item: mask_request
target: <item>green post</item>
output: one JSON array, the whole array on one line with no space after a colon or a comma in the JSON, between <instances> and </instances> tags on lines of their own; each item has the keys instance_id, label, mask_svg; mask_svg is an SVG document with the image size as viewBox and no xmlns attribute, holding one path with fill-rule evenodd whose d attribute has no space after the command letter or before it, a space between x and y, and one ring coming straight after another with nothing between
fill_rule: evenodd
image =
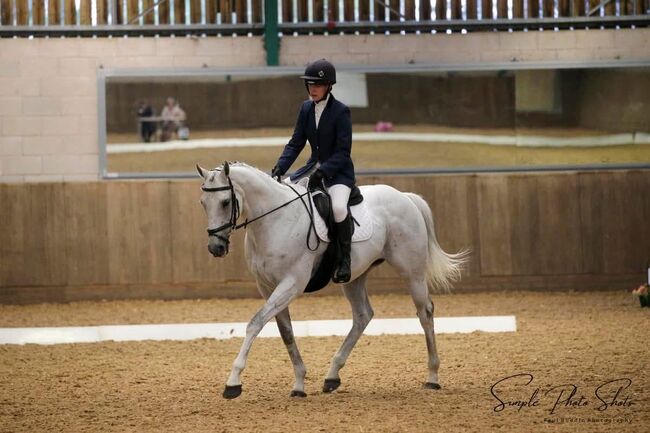
<instances>
[{"instance_id":1,"label":"green post","mask_svg":"<svg viewBox=\"0 0 650 433\"><path fill-rule=\"evenodd\" d=\"M278 0L265 0L265 22L264 43L264 47L266 51L267 63L268 66L279 66L279 57L280 39L278 35Z\"/></svg>"}]
</instances>

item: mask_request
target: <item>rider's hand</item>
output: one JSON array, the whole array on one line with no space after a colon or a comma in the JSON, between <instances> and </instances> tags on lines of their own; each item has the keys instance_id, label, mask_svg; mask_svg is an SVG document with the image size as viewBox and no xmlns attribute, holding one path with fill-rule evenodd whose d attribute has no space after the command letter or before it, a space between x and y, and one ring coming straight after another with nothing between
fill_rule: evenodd
<instances>
[{"instance_id":1,"label":"rider's hand","mask_svg":"<svg viewBox=\"0 0 650 433\"><path fill-rule=\"evenodd\" d=\"M321 190L323 187L323 183L322 183L324 176L323 172L321 170L317 170L310 176L308 184L308 190L312 190L320 188Z\"/></svg>"},{"instance_id":2,"label":"rider's hand","mask_svg":"<svg viewBox=\"0 0 650 433\"><path fill-rule=\"evenodd\" d=\"M279 181L280 183L282 174L283 174L281 169L276 165L272 170L271 175L271 177L277 179L278 183Z\"/></svg>"}]
</instances>

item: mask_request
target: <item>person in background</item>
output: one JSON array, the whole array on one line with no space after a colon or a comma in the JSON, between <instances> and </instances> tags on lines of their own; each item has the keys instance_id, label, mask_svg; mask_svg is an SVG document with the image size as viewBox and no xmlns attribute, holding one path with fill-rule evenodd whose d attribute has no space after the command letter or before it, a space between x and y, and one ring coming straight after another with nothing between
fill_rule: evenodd
<instances>
[{"instance_id":1,"label":"person in background","mask_svg":"<svg viewBox=\"0 0 650 433\"><path fill-rule=\"evenodd\" d=\"M156 131L156 125L155 121L146 119L153 117L153 110L146 100L142 100L139 104L137 112L138 119L140 136L144 142L150 142L152 137Z\"/></svg>"},{"instance_id":2,"label":"person in background","mask_svg":"<svg viewBox=\"0 0 650 433\"><path fill-rule=\"evenodd\" d=\"M162 123L162 141L167 141L177 134L179 128L182 127L186 119L186 115L184 111L175 100L174 98L170 97L166 100L166 104L161 113Z\"/></svg>"}]
</instances>

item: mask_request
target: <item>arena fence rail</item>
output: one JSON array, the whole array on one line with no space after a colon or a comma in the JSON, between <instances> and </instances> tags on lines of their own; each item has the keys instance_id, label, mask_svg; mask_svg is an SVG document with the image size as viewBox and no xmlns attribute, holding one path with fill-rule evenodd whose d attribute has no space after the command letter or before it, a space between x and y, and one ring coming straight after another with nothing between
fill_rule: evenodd
<instances>
[{"instance_id":1,"label":"arena fence rail","mask_svg":"<svg viewBox=\"0 0 650 433\"><path fill-rule=\"evenodd\" d=\"M277 37L284 35L341 33L345 34L459 32L503 30L507 31L526 30L589 28L609 28L647 26L650 22L650 0L376 0L119 0L0 0L0 37L93 36L242 35L263 35ZM269 34L270 29L279 31L277 35Z\"/></svg>"}]
</instances>

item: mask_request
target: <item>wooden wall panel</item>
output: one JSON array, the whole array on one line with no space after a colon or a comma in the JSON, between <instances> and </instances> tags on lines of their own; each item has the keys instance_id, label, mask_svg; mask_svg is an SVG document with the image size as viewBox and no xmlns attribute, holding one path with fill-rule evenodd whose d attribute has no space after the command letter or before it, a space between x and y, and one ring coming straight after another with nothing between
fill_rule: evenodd
<instances>
[{"instance_id":1,"label":"wooden wall panel","mask_svg":"<svg viewBox=\"0 0 650 433\"><path fill-rule=\"evenodd\" d=\"M61 0L47 0L45 1L49 1L49 11L48 15L49 25L59 24L59 5Z\"/></svg>"},{"instance_id":2,"label":"wooden wall panel","mask_svg":"<svg viewBox=\"0 0 650 433\"><path fill-rule=\"evenodd\" d=\"M183 0L175 0L174 5L174 24L184 24L184 7Z\"/></svg>"},{"instance_id":3,"label":"wooden wall panel","mask_svg":"<svg viewBox=\"0 0 650 433\"><path fill-rule=\"evenodd\" d=\"M511 274L513 270L512 265L512 251L510 247L512 234L510 229L511 225L511 215L506 210L509 204L508 178L498 175L482 175L477 178L478 202L477 216L479 229L479 242L481 275L492 276Z\"/></svg>"},{"instance_id":4,"label":"wooden wall panel","mask_svg":"<svg viewBox=\"0 0 650 433\"><path fill-rule=\"evenodd\" d=\"M126 18L129 23L136 18L139 14L138 3L133 1L129 1L127 5L127 9ZM119 15L121 20L120 23L124 20L122 8L120 6ZM159 5L159 10L166 3L165 1L163 4ZM131 24L135 24L140 21L137 20Z\"/></svg>"},{"instance_id":5,"label":"wooden wall panel","mask_svg":"<svg viewBox=\"0 0 650 433\"><path fill-rule=\"evenodd\" d=\"M26 225L24 226L26 242L31 251L25 258L25 268L36 285L44 285L48 284L61 285L66 284L66 264L67 258L65 248L65 237L64 196L62 184L30 184L28 188L28 211Z\"/></svg>"},{"instance_id":6,"label":"wooden wall panel","mask_svg":"<svg viewBox=\"0 0 650 433\"><path fill-rule=\"evenodd\" d=\"M478 212L481 249L481 275L544 275L573 274L581 272L582 242L581 237L578 198L577 176L573 174L546 174L542 175L501 175L479 176L479 208Z\"/></svg>"},{"instance_id":7,"label":"wooden wall panel","mask_svg":"<svg viewBox=\"0 0 650 433\"><path fill-rule=\"evenodd\" d=\"M464 276L478 276L480 272L480 257L478 229L476 200L477 196L475 176L459 175L461 176L441 176L433 177L427 176L426 183L418 188L421 194L428 202L432 210L437 238L441 246L449 253L454 253L468 249L472 252L469 263L465 268ZM420 179L418 183L422 183L425 179Z\"/></svg>"},{"instance_id":8,"label":"wooden wall panel","mask_svg":"<svg viewBox=\"0 0 650 433\"><path fill-rule=\"evenodd\" d=\"M248 271L245 263L244 248L244 242L245 230L241 229L231 235L230 253L224 258L215 258L207 250L208 237L206 232L207 226L207 219L203 209L199 202L200 194L200 178L194 181L172 182L170 186L171 206L172 210L170 223L173 235L173 283L233 281L251 280L252 276Z\"/></svg>"},{"instance_id":9,"label":"wooden wall panel","mask_svg":"<svg viewBox=\"0 0 650 433\"><path fill-rule=\"evenodd\" d=\"M200 180L193 182L174 182L170 185L171 201L171 222L173 237L173 281L178 283L198 281L215 281L224 280L223 261L218 261L210 255L207 249L208 236L206 232L207 224L206 216L199 202L200 192Z\"/></svg>"},{"instance_id":10,"label":"wooden wall panel","mask_svg":"<svg viewBox=\"0 0 650 433\"><path fill-rule=\"evenodd\" d=\"M584 272L614 274L642 272L650 259L650 177L646 171L613 172L606 177L595 173L583 173L579 175L580 193L580 208L582 216L580 229L583 233Z\"/></svg>"},{"instance_id":11,"label":"wooden wall panel","mask_svg":"<svg viewBox=\"0 0 650 433\"><path fill-rule=\"evenodd\" d=\"M65 22L64 24L68 25L72 25L76 23L75 19L74 10L74 0L61 0L59 1L64 1Z\"/></svg>"},{"instance_id":12,"label":"wooden wall panel","mask_svg":"<svg viewBox=\"0 0 650 433\"><path fill-rule=\"evenodd\" d=\"M216 21L217 6L218 2L216 1L206 1L206 19L207 23L215 23ZM199 6L199 12L200 10L200 4Z\"/></svg>"},{"instance_id":13,"label":"wooden wall panel","mask_svg":"<svg viewBox=\"0 0 650 433\"><path fill-rule=\"evenodd\" d=\"M79 285L108 284L110 280L109 275L109 245L107 213L108 207L107 191L108 183L69 183L64 185L66 206L65 211L65 249L67 257L67 285Z\"/></svg>"},{"instance_id":14,"label":"wooden wall panel","mask_svg":"<svg viewBox=\"0 0 650 433\"><path fill-rule=\"evenodd\" d=\"M208 276L204 271L209 267L202 261L206 260L206 250L201 251L201 243L206 244L205 236L202 238L199 228L202 221L205 226L205 217L198 202L199 193L196 186L190 182L171 182L170 187L170 196L171 218L173 253L173 271L172 280L176 282L205 281L208 277L217 278L216 272ZM193 204L191 199L193 195L196 199Z\"/></svg>"},{"instance_id":15,"label":"wooden wall panel","mask_svg":"<svg viewBox=\"0 0 650 433\"><path fill-rule=\"evenodd\" d=\"M87 0L85 1L81 1L80 4L79 14L80 18L80 24L83 25L91 25L91 2Z\"/></svg>"},{"instance_id":16,"label":"wooden wall panel","mask_svg":"<svg viewBox=\"0 0 650 433\"><path fill-rule=\"evenodd\" d=\"M26 272L25 265L25 258L28 252L24 237L26 220L24 216L26 198L28 191L24 185L16 185L0 184L0 285L4 287L11 286L24 285Z\"/></svg>"},{"instance_id":17,"label":"wooden wall panel","mask_svg":"<svg viewBox=\"0 0 650 433\"><path fill-rule=\"evenodd\" d=\"M231 5L229 0L216 0L217 8L217 12L220 12L222 15L222 22L230 22L230 19Z\"/></svg>"},{"instance_id":18,"label":"wooden wall panel","mask_svg":"<svg viewBox=\"0 0 650 433\"><path fill-rule=\"evenodd\" d=\"M169 182L117 182L107 184L107 197L108 201L107 220L109 241L107 245L109 265L109 280L110 284L159 283L168 283L172 281L172 253L173 247L170 220L170 211Z\"/></svg>"},{"instance_id":19,"label":"wooden wall panel","mask_svg":"<svg viewBox=\"0 0 650 433\"><path fill-rule=\"evenodd\" d=\"M580 228L579 197L576 174L542 174L538 175L509 176L509 188L512 194L510 228L512 232L511 245L514 275L550 275L575 274L581 272L582 245Z\"/></svg>"},{"instance_id":20,"label":"wooden wall panel","mask_svg":"<svg viewBox=\"0 0 650 433\"><path fill-rule=\"evenodd\" d=\"M107 6L105 1L98 1L97 4L97 24L100 25L106 25Z\"/></svg>"},{"instance_id":21,"label":"wooden wall panel","mask_svg":"<svg viewBox=\"0 0 650 433\"><path fill-rule=\"evenodd\" d=\"M379 176L365 177L359 179L359 184L373 184L384 183L406 192L413 192L422 196L429 204L432 210L437 238L440 245L447 253L453 253L466 249L471 249L472 253L470 261L464 271L463 275L469 277L479 276L479 264L478 235L476 222L476 187L474 176L458 175L460 176L406 176L384 177ZM382 266L371 273L372 280L383 279L394 279L398 277L397 273L389 266Z\"/></svg>"},{"instance_id":22,"label":"wooden wall panel","mask_svg":"<svg viewBox=\"0 0 650 433\"><path fill-rule=\"evenodd\" d=\"M31 184L27 185L2 185L2 231L0 237L2 244L2 275L0 279L3 284L19 286L32 285L62 285L66 283L66 265L64 204L62 184Z\"/></svg>"},{"instance_id":23,"label":"wooden wall panel","mask_svg":"<svg viewBox=\"0 0 650 433\"><path fill-rule=\"evenodd\" d=\"M224 259L214 259L207 251L206 218L198 202L200 181L196 179L184 181L153 181L0 185L0 301L22 300L28 302L64 300L99 294L125 293L125 287L138 288L139 292L179 297L179 286L188 288L186 296L199 293L218 294L221 287L239 285L251 288L252 280L244 259L244 229L232 236L231 253ZM446 251L453 252L466 247L473 248L472 262L458 287L467 289L556 288L604 288L642 281L645 276L644 266L650 258L650 170L616 171L618 172L362 177L361 184L387 183L401 190L421 194L432 207L439 242ZM371 286L398 290L402 285L395 271L387 265L373 271Z\"/></svg>"}]
</instances>

